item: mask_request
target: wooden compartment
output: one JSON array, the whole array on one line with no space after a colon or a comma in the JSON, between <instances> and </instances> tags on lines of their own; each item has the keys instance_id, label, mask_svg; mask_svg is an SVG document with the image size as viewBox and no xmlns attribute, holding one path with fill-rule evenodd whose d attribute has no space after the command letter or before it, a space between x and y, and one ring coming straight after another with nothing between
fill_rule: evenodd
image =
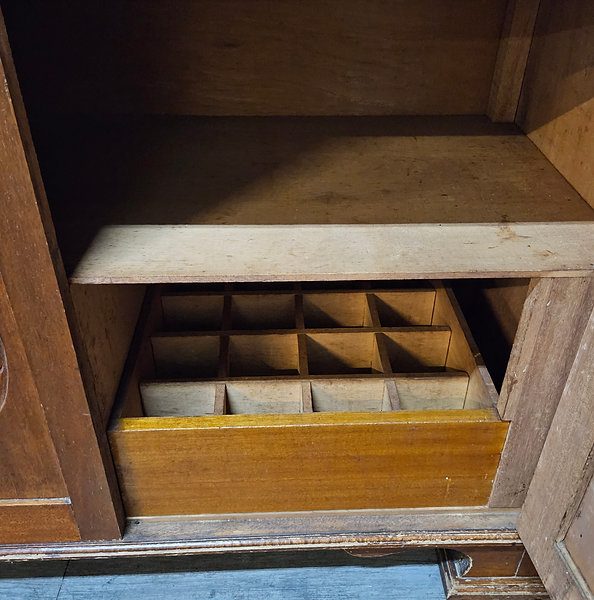
<instances>
[{"instance_id":1,"label":"wooden compartment","mask_svg":"<svg viewBox=\"0 0 594 600\"><path fill-rule=\"evenodd\" d=\"M183 322L174 315L163 316L177 304L186 319L188 306L201 306L201 291L150 290L109 434L128 516L370 508L482 505L487 501L508 426L500 420L494 406L498 397L451 291L436 282L435 287L316 289L298 285L285 290L254 291L228 286L222 293L222 329L217 333L161 331L165 327ZM242 307L234 320L233 307ZM258 316L257 307L269 312ZM288 328L268 329L274 324ZM265 329L250 329L260 323Z\"/></svg>"}]
</instances>

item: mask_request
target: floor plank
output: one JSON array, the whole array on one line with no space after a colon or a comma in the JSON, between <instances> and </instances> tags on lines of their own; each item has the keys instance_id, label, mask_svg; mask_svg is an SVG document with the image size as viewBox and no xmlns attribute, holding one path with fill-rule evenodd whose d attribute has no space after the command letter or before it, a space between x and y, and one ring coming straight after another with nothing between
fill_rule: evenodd
<instances>
[{"instance_id":1,"label":"floor plank","mask_svg":"<svg viewBox=\"0 0 594 600\"><path fill-rule=\"evenodd\" d=\"M207 598L211 600L340 600L383 600L387 598L413 600L443 600L444 594L434 551L419 551L379 558L357 558L342 552L312 552L272 554L251 554L153 559L85 561L71 561L66 568L65 563L26 564L0 569L0 598L47 600L77 600L83 598L107 598L117 600L174 598L179 600Z\"/></svg>"}]
</instances>

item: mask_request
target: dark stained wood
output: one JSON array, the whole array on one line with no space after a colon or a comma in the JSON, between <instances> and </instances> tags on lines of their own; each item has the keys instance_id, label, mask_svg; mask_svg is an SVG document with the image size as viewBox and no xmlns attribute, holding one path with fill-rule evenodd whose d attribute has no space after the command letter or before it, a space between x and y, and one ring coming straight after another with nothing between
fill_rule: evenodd
<instances>
[{"instance_id":1,"label":"dark stained wood","mask_svg":"<svg viewBox=\"0 0 594 600\"><path fill-rule=\"evenodd\" d=\"M88 404L67 316L69 312L67 285L30 136L6 35L0 13L0 80L5 80L0 92L0 176L0 265L5 288L49 429L81 536L87 539L105 539L120 536L121 515L118 511L117 489L104 434L98 438Z\"/></svg>"},{"instance_id":2,"label":"dark stained wood","mask_svg":"<svg viewBox=\"0 0 594 600\"><path fill-rule=\"evenodd\" d=\"M510 430L503 453L490 501L492 507L518 507L522 505L576 354L589 315L594 305L594 278L568 278L535 280L528 294L500 396L498 408L503 419L511 421Z\"/></svg>"},{"instance_id":3,"label":"dark stained wood","mask_svg":"<svg viewBox=\"0 0 594 600\"><path fill-rule=\"evenodd\" d=\"M41 500L32 500L8 502L0 501L0 541L4 544L23 544L77 541L81 539L70 503L63 499L54 499L48 498Z\"/></svg>"},{"instance_id":4,"label":"dark stained wood","mask_svg":"<svg viewBox=\"0 0 594 600\"><path fill-rule=\"evenodd\" d=\"M269 2L265 0L179 0L172 2L121 1L107 5L99 0L38 2L5 1L8 22L28 102L59 110L228 115L449 114L485 114L506 4L506 0L392 0L313 0Z\"/></svg>"},{"instance_id":5,"label":"dark stained wood","mask_svg":"<svg viewBox=\"0 0 594 600\"><path fill-rule=\"evenodd\" d=\"M7 296L2 277L0 274L0 331L6 355L4 380L7 384L5 403L0 412L0 499L36 498L41 497L63 496L67 493L55 450L50 436L38 393L30 369L27 358Z\"/></svg>"}]
</instances>

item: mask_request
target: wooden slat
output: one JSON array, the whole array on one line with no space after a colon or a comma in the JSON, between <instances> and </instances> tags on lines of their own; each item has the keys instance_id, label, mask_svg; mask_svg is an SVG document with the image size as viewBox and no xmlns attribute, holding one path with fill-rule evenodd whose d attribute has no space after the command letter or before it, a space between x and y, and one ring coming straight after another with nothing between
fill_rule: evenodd
<instances>
[{"instance_id":1,"label":"wooden slat","mask_svg":"<svg viewBox=\"0 0 594 600\"><path fill-rule=\"evenodd\" d=\"M374 413L372 417L355 413L283 415L232 416L171 419L165 427L160 419L123 419L110 435L120 474L127 511L130 516L288 510L307 510L436 506L474 506L486 503L508 425L494 420L491 411L435 412L426 411L420 418L413 413L399 412ZM300 456L298 462L289 458Z\"/></svg>"},{"instance_id":2,"label":"wooden slat","mask_svg":"<svg viewBox=\"0 0 594 600\"><path fill-rule=\"evenodd\" d=\"M30 544L37 543L79 541L80 536L71 505L66 499L60 498L54 499L49 498L37 500L0 501L0 540L5 544Z\"/></svg>"},{"instance_id":3,"label":"wooden slat","mask_svg":"<svg viewBox=\"0 0 594 600\"><path fill-rule=\"evenodd\" d=\"M578 338L577 351L570 359L572 365L560 400L525 500L517 526L527 549L545 585L554 597L566 600L582 600L591 597L591 592L586 591L584 582L564 552L562 541L568 525L572 523L593 471L594 441L594 378L592 374L592 358L594 354L594 310L590 306L586 325L581 330L582 336L573 331Z\"/></svg>"},{"instance_id":4,"label":"wooden slat","mask_svg":"<svg viewBox=\"0 0 594 600\"><path fill-rule=\"evenodd\" d=\"M490 502L491 506L521 507L561 396L590 313L594 305L594 280L587 278L572 279L544 279L533 282L522 315L499 400L499 411L503 418L512 422Z\"/></svg>"},{"instance_id":5,"label":"wooden slat","mask_svg":"<svg viewBox=\"0 0 594 600\"><path fill-rule=\"evenodd\" d=\"M515 122L523 82L539 6L541 0L510 0L508 4L507 13L501 38L488 106L486 113L494 122Z\"/></svg>"},{"instance_id":6,"label":"wooden slat","mask_svg":"<svg viewBox=\"0 0 594 600\"><path fill-rule=\"evenodd\" d=\"M506 0L428 0L384 2L380 0L305 0L298 3L231 0L179 0L173 5L167 2L120 1L116 10L106 10L102 1L90 0L79 6L63 0L20 8L20 3L8 3L11 31L29 97L42 111L54 106L75 112L88 111L232 115L327 114L482 114L485 110ZM42 56L35 49L45 47Z\"/></svg>"},{"instance_id":7,"label":"wooden slat","mask_svg":"<svg viewBox=\"0 0 594 600\"><path fill-rule=\"evenodd\" d=\"M445 363L446 367L465 372L469 375L468 388L464 405L465 408L485 408L496 405L498 398L496 390L467 324L456 298L451 289L438 285L436 293L436 299L433 320L434 325L447 325L451 330L451 337Z\"/></svg>"},{"instance_id":8,"label":"wooden slat","mask_svg":"<svg viewBox=\"0 0 594 600\"><path fill-rule=\"evenodd\" d=\"M321 281L373 279L423 279L460 277L529 276L575 276L591 274L594 251L594 224L568 224L466 225L419 226L278 226L256 227L178 226L110 227L102 229L73 273L71 280L78 283L132 283L238 281L291 281L300 279ZM217 250L225 246L224 254Z\"/></svg>"}]
</instances>

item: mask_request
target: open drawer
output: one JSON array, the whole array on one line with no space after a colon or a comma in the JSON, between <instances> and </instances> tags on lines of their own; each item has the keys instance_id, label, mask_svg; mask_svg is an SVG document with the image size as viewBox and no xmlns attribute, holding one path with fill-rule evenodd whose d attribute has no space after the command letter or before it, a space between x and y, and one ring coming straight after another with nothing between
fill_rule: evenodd
<instances>
[{"instance_id":1,"label":"open drawer","mask_svg":"<svg viewBox=\"0 0 594 600\"><path fill-rule=\"evenodd\" d=\"M495 412L497 394L452 292L438 283L430 287L390 286L383 283L381 289L350 284L350 289L314 289L311 284L247 290L240 286L209 289L153 288L147 298L109 431L109 435L128 516L413 507L473 506L487 503L508 427Z\"/></svg>"}]
</instances>

